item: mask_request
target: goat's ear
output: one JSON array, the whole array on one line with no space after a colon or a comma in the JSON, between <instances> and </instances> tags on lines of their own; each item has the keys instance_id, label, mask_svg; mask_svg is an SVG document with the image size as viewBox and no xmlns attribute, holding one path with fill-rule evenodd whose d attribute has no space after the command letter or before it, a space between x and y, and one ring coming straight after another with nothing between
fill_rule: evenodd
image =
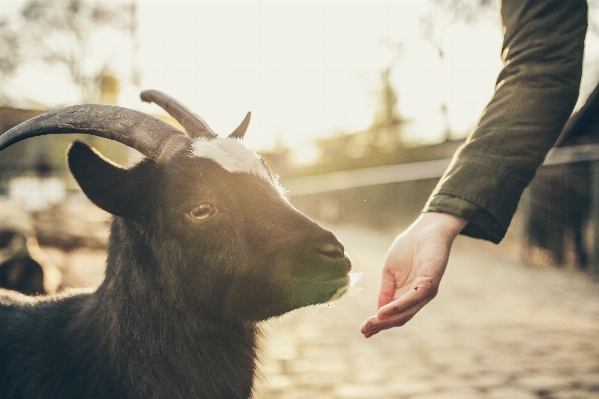
<instances>
[{"instance_id":1,"label":"goat's ear","mask_svg":"<svg viewBox=\"0 0 599 399\"><path fill-rule=\"evenodd\" d=\"M141 211L143 207L139 197L138 185L133 178L131 171L113 163L99 153L82 142L75 141L68 150L68 163L72 174L87 197L100 208L114 215L121 216L138 222L143 217Z\"/></svg>"}]
</instances>

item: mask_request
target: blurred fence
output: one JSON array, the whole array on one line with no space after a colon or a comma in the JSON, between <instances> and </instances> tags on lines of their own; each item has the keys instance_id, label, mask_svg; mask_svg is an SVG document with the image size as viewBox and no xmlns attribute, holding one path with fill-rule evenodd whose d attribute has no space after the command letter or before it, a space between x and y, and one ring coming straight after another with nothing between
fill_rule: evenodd
<instances>
[{"instance_id":1,"label":"blurred fence","mask_svg":"<svg viewBox=\"0 0 599 399\"><path fill-rule=\"evenodd\" d=\"M384 166L336 172L319 175L282 179L282 183L289 195L293 197L334 191L392 183L397 183L440 178L450 163L451 159L436 160ZM556 148L551 150L542 166L599 160L599 145L595 144Z\"/></svg>"},{"instance_id":2,"label":"blurred fence","mask_svg":"<svg viewBox=\"0 0 599 399\"><path fill-rule=\"evenodd\" d=\"M366 225L379 228L404 228L417 217L437 182L451 161L449 158L439 160L345 171L313 176L282 179L281 184L286 189L294 204L301 210L311 216L331 222L347 222ZM588 187L589 214L574 227L585 232L585 255L588 260L588 269L593 274L599 277L599 144L582 145L556 148L551 150L539 172L542 177L544 170L555 169L557 165L570 165L581 166L588 171L582 184ZM538 201L550 202L552 198L531 198L531 192L526 192L523 198L518 217L524 219L523 224L530 226L530 218L534 216ZM564 246L565 232L560 230L568 226L568 222L564 222L559 225L552 226L546 223L542 228L558 230L551 233L560 240L553 249L557 252ZM569 184L562 175L558 184L546 183L552 185L549 189L560 192L567 191ZM545 222L552 217L563 213L558 207L565 207L564 202L557 204L548 204L554 215L542 214ZM583 205L572 201L566 205L576 210ZM521 245L530 245L530 240L526 239Z\"/></svg>"},{"instance_id":3,"label":"blurred fence","mask_svg":"<svg viewBox=\"0 0 599 399\"><path fill-rule=\"evenodd\" d=\"M337 172L321 175L284 179L283 184L290 196L295 196L320 193L353 188L370 186L391 183L396 183L430 179L438 179L443 173L450 163L450 159L437 160L395 165L384 166Z\"/></svg>"}]
</instances>

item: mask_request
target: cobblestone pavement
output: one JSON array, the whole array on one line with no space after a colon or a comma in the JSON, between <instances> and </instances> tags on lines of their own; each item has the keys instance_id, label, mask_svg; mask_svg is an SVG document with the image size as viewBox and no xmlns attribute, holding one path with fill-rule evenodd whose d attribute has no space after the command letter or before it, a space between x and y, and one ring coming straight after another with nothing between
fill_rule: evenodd
<instances>
[{"instance_id":1,"label":"cobblestone pavement","mask_svg":"<svg viewBox=\"0 0 599 399\"><path fill-rule=\"evenodd\" d=\"M394 236L350 227L332 227L354 260L354 269L364 273L359 291L338 301L332 307L303 309L266 324L263 343L262 378L257 384L255 398L260 399L320 398L324 399L351 398L467 399L474 398L526 399L530 398L583 399L599 398L599 285L583 274L570 270L522 265L506 257L506 249L466 238L458 238L439 295L405 326L381 333L369 339L363 338L359 331L360 324L375 311L383 257Z\"/></svg>"}]
</instances>

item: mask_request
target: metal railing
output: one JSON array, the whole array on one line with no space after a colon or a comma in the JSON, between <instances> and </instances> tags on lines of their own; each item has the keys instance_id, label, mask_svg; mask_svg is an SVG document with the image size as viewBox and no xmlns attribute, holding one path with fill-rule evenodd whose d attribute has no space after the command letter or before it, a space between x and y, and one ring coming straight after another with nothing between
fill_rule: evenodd
<instances>
[{"instance_id":1,"label":"metal railing","mask_svg":"<svg viewBox=\"0 0 599 399\"><path fill-rule=\"evenodd\" d=\"M281 185L287 190L289 197L322 193L339 190L383 184L396 183L427 179L440 178L451 162L451 159L435 160L367 168L329 173L318 175L281 179ZM543 165L553 165L578 162L599 160L599 144L591 144L575 146L554 148L549 152Z\"/></svg>"}]
</instances>

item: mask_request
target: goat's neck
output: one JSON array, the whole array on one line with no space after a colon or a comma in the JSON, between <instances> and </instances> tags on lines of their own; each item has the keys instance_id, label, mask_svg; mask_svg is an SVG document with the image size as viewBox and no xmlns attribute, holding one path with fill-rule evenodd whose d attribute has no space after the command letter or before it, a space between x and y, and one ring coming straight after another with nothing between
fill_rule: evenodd
<instances>
[{"instance_id":1,"label":"goat's neck","mask_svg":"<svg viewBox=\"0 0 599 399\"><path fill-rule=\"evenodd\" d=\"M108 263L107 278L96 294L99 307L110 310L104 315L105 329L110 338L104 342L110 343L109 355L135 390L145 397L249 397L255 366L256 326L228 322L218 319L208 319L195 312L177 293L176 281L161 272L165 265L159 265L155 255L142 236L128 222L115 218L111 232Z\"/></svg>"}]
</instances>

